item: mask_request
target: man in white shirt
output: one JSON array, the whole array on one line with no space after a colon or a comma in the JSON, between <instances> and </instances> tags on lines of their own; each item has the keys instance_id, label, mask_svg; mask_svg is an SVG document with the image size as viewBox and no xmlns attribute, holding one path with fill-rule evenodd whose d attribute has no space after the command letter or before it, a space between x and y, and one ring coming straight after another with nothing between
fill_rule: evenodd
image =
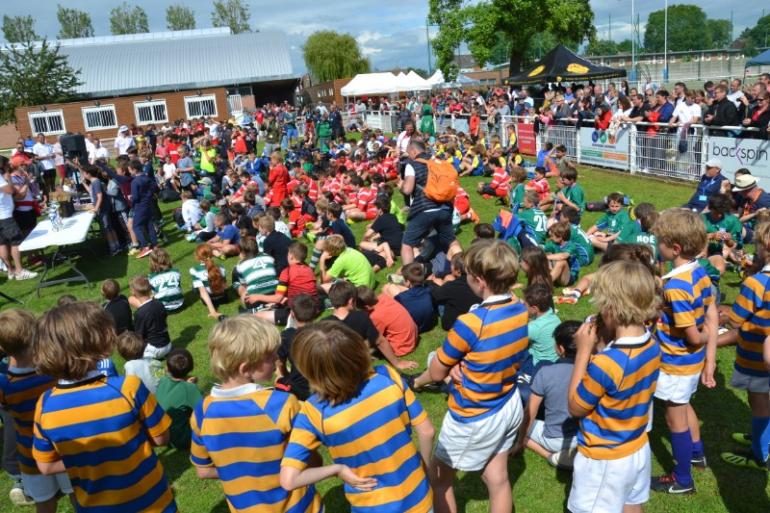
<instances>
[{"instance_id":1,"label":"man in white shirt","mask_svg":"<svg viewBox=\"0 0 770 513\"><path fill-rule=\"evenodd\" d=\"M404 126L405 130L400 133L397 138L396 145L397 150L400 156L406 155L409 144L412 136L415 132L415 127L413 121L407 121Z\"/></svg>"},{"instance_id":2,"label":"man in white shirt","mask_svg":"<svg viewBox=\"0 0 770 513\"><path fill-rule=\"evenodd\" d=\"M130 135L128 127L125 125L120 126L118 134L114 142L114 147L116 150L118 156L123 155L127 155L129 149L133 146L135 146L134 138Z\"/></svg>"},{"instance_id":3,"label":"man in white shirt","mask_svg":"<svg viewBox=\"0 0 770 513\"><path fill-rule=\"evenodd\" d=\"M94 144L96 148L95 155L95 159L99 160L100 159L109 160L110 155L108 149L101 144L100 139L95 139Z\"/></svg>"},{"instance_id":4,"label":"man in white shirt","mask_svg":"<svg viewBox=\"0 0 770 513\"><path fill-rule=\"evenodd\" d=\"M96 151L97 149L94 141L92 132L88 132L85 137L85 144L89 163L92 164L96 161Z\"/></svg>"},{"instance_id":5,"label":"man in white shirt","mask_svg":"<svg viewBox=\"0 0 770 513\"><path fill-rule=\"evenodd\" d=\"M8 274L8 280L25 280L35 278L37 273L22 268L19 246L23 240L23 236L13 216L14 208L14 187L11 181L9 170L9 162L7 158L0 156L0 258Z\"/></svg>"},{"instance_id":6,"label":"man in white shirt","mask_svg":"<svg viewBox=\"0 0 770 513\"><path fill-rule=\"evenodd\" d=\"M736 108L740 109L741 105L741 99L746 97L742 89L742 81L736 78L731 81L730 86L730 91L728 95L727 94L727 99L735 104Z\"/></svg>"},{"instance_id":7,"label":"man in white shirt","mask_svg":"<svg viewBox=\"0 0 770 513\"><path fill-rule=\"evenodd\" d=\"M43 177L48 190L54 190L55 186L55 158L53 146L47 143L45 135L42 133L37 134L37 141L32 148L32 151L35 156L33 160L37 161L43 170Z\"/></svg>"}]
</instances>

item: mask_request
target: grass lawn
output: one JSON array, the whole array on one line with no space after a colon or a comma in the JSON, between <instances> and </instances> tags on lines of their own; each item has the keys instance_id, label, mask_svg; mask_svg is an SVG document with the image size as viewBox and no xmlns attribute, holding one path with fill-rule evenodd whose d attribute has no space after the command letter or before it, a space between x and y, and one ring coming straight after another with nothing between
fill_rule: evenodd
<instances>
[{"instance_id":1,"label":"grass lawn","mask_svg":"<svg viewBox=\"0 0 770 513\"><path fill-rule=\"evenodd\" d=\"M702 433L711 466L709 470L695 473L697 495L678 497L653 494L645 509L649 512L747 513L770 511L770 490L766 473L734 468L722 463L719 457L720 451L735 449L729 433L749 429L750 415L744 394L727 387L732 371L735 349L729 348L719 351L718 386L715 390L702 390L694 399L695 408L703 421ZM170 224L164 228L169 238L168 248L177 267L182 271L184 286L188 291L184 310L169 317L169 326L175 346L186 347L193 353L202 390L208 391L214 381L208 366L206 338L215 321L208 318L204 307L190 290L189 268L193 265L194 244L186 242L182 234ZM572 474L555 470L533 453L527 452L522 456L511 459L508 469L518 512L556 512L565 510ZM683 204L692 192L692 186L634 177L621 173L582 168L580 180L590 200L597 200L617 189L632 196L636 202L650 201L660 209ZM189 462L187 454L162 448L159 453L174 489L180 510L190 512L228 512L219 482L198 480ZM121 256L113 258L104 256L106 242L93 238L89 243L99 257L85 251L78 265L95 285L107 278L117 278L125 289L131 276L147 273L147 261ZM98 286L64 285L43 289L40 299L34 295L35 281L2 283L2 291L24 301L24 306L38 314L53 306L60 295L67 293L82 299L100 301ZM461 512L483 512L488 510L486 489L478 474L459 474L455 488ZM651 437L654 474L670 470L673 464L661 407L655 406L655 427ZM334 513L348 511L340 481L330 481L321 484L326 510ZM446 410L445 396L435 393L420 393L419 398L438 430ZM472 195L472 204L484 221L491 221L498 210L493 200L485 201L474 193L478 178L463 179L463 185ZM424 369L427 354L442 343L444 332L438 328L422 337L419 347L413 356ZM557 305L562 320L584 318L591 312L590 303L585 299L576 305ZM739 279L734 273L722 278L722 289L728 305L736 295ZM11 483L6 474L0 476L0 512L10 512L12 508L6 495ZM473 237L471 225L464 225L459 237L466 246ZM234 301L220 310L227 315L236 315L238 304ZM598 215L589 213L582 224L586 229L597 219ZM62 500L58 511L72 511L71 506ZM231 258L226 263L228 276L237 259ZM353 228L359 239L364 227L362 223ZM385 282L386 272L378 275L380 283ZM176 205L164 205L167 212ZM11 306L3 302L0 307L5 308Z\"/></svg>"}]
</instances>

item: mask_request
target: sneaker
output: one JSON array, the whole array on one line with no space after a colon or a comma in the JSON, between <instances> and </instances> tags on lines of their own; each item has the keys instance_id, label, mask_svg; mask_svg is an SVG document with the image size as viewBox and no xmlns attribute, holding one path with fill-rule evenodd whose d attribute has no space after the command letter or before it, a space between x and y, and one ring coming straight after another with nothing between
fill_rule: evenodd
<instances>
[{"instance_id":1,"label":"sneaker","mask_svg":"<svg viewBox=\"0 0 770 513\"><path fill-rule=\"evenodd\" d=\"M190 242L194 242L196 240L197 236L197 234L193 233L191 233L186 236L186 240Z\"/></svg>"},{"instance_id":2,"label":"sneaker","mask_svg":"<svg viewBox=\"0 0 770 513\"><path fill-rule=\"evenodd\" d=\"M23 270L18 273L14 274L14 279L21 281L24 280L33 279L37 277L39 273L31 271L30 271L26 269L21 269Z\"/></svg>"},{"instance_id":3,"label":"sneaker","mask_svg":"<svg viewBox=\"0 0 770 513\"><path fill-rule=\"evenodd\" d=\"M575 288L564 288L562 291L562 296L567 297L573 297L579 300L582 296L582 292L579 290Z\"/></svg>"},{"instance_id":4,"label":"sneaker","mask_svg":"<svg viewBox=\"0 0 770 513\"><path fill-rule=\"evenodd\" d=\"M576 454L576 449L566 449L551 454L548 458L548 463L552 466L561 469L568 470L573 468L574 459Z\"/></svg>"},{"instance_id":5,"label":"sneaker","mask_svg":"<svg viewBox=\"0 0 770 513\"><path fill-rule=\"evenodd\" d=\"M13 485L9 493L9 498L12 504L16 506L29 506L35 504L34 500L27 496L23 488L23 486L20 480L16 480Z\"/></svg>"},{"instance_id":6,"label":"sneaker","mask_svg":"<svg viewBox=\"0 0 770 513\"><path fill-rule=\"evenodd\" d=\"M752 435L749 433L733 433L731 436L732 440L737 443L745 446L750 447L752 442Z\"/></svg>"},{"instance_id":7,"label":"sneaker","mask_svg":"<svg viewBox=\"0 0 770 513\"><path fill-rule=\"evenodd\" d=\"M735 466L758 470L766 471L770 470L770 459L764 462L757 460L752 454L744 453L744 454L729 452L725 452L721 454L721 459L727 463Z\"/></svg>"},{"instance_id":8,"label":"sneaker","mask_svg":"<svg viewBox=\"0 0 770 513\"><path fill-rule=\"evenodd\" d=\"M559 296L554 298L556 303L559 304L577 304L578 302L578 298L574 297L569 297Z\"/></svg>"},{"instance_id":9,"label":"sneaker","mask_svg":"<svg viewBox=\"0 0 770 513\"><path fill-rule=\"evenodd\" d=\"M388 282L394 284L398 285L402 285L405 284L405 280L402 274L393 274L389 274L387 278Z\"/></svg>"},{"instance_id":10,"label":"sneaker","mask_svg":"<svg viewBox=\"0 0 770 513\"><path fill-rule=\"evenodd\" d=\"M148 256L149 255L153 252L153 248L148 247L146 248L145 248L139 252L136 258L141 259Z\"/></svg>"},{"instance_id":11,"label":"sneaker","mask_svg":"<svg viewBox=\"0 0 770 513\"><path fill-rule=\"evenodd\" d=\"M665 475L651 478L651 488L653 491L671 494L690 494L695 493L695 489L694 482L687 486L682 485L676 481L675 477L673 475Z\"/></svg>"},{"instance_id":12,"label":"sneaker","mask_svg":"<svg viewBox=\"0 0 770 513\"><path fill-rule=\"evenodd\" d=\"M704 470L708 468L707 460L705 454L697 457L693 456L691 459L691 465L695 468L699 470Z\"/></svg>"},{"instance_id":13,"label":"sneaker","mask_svg":"<svg viewBox=\"0 0 770 513\"><path fill-rule=\"evenodd\" d=\"M128 253L129 256L133 256L139 253L140 251L141 250L137 247L131 247Z\"/></svg>"}]
</instances>

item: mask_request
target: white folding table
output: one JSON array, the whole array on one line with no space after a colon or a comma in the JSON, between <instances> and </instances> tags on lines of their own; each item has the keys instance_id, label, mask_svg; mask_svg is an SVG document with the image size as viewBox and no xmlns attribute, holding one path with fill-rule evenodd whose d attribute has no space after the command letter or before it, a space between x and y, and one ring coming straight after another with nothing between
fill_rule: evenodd
<instances>
[{"instance_id":1,"label":"white folding table","mask_svg":"<svg viewBox=\"0 0 770 513\"><path fill-rule=\"evenodd\" d=\"M61 249L63 247L83 243L86 239L95 214L89 211L81 211L68 218L62 218L62 226L60 230L54 231L50 220L46 219L40 222L25 239L19 247L22 252L28 251L43 250L56 247L50 262L45 261L45 269L38 283L36 291L38 298L41 294L39 289L63 283L80 282L90 283L87 278L74 264L68 256L62 254ZM48 274L57 266L57 260L63 259L70 265L70 269L76 276L47 280Z\"/></svg>"}]
</instances>

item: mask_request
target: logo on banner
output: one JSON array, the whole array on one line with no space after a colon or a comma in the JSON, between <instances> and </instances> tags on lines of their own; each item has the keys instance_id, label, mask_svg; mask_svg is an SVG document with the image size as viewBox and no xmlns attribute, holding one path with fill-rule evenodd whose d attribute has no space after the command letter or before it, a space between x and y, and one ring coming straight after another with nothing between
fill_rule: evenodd
<instances>
[{"instance_id":1,"label":"logo on banner","mask_svg":"<svg viewBox=\"0 0 770 513\"><path fill-rule=\"evenodd\" d=\"M591 135L592 142L596 144L608 144L612 145L616 144L616 135L614 131L610 132L611 131L599 130L594 130Z\"/></svg>"},{"instance_id":2,"label":"logo on banner","mask_svg":"<svg viewBox=\"0 0 770 513\"><path fill-rule=\"evenodd\" d=\"M567 66L567 71L571 73L578 74L584 74L588 72L589 71L588 67L585 66L577 63L572 63Z\"/></svg>"}]
</instances>

